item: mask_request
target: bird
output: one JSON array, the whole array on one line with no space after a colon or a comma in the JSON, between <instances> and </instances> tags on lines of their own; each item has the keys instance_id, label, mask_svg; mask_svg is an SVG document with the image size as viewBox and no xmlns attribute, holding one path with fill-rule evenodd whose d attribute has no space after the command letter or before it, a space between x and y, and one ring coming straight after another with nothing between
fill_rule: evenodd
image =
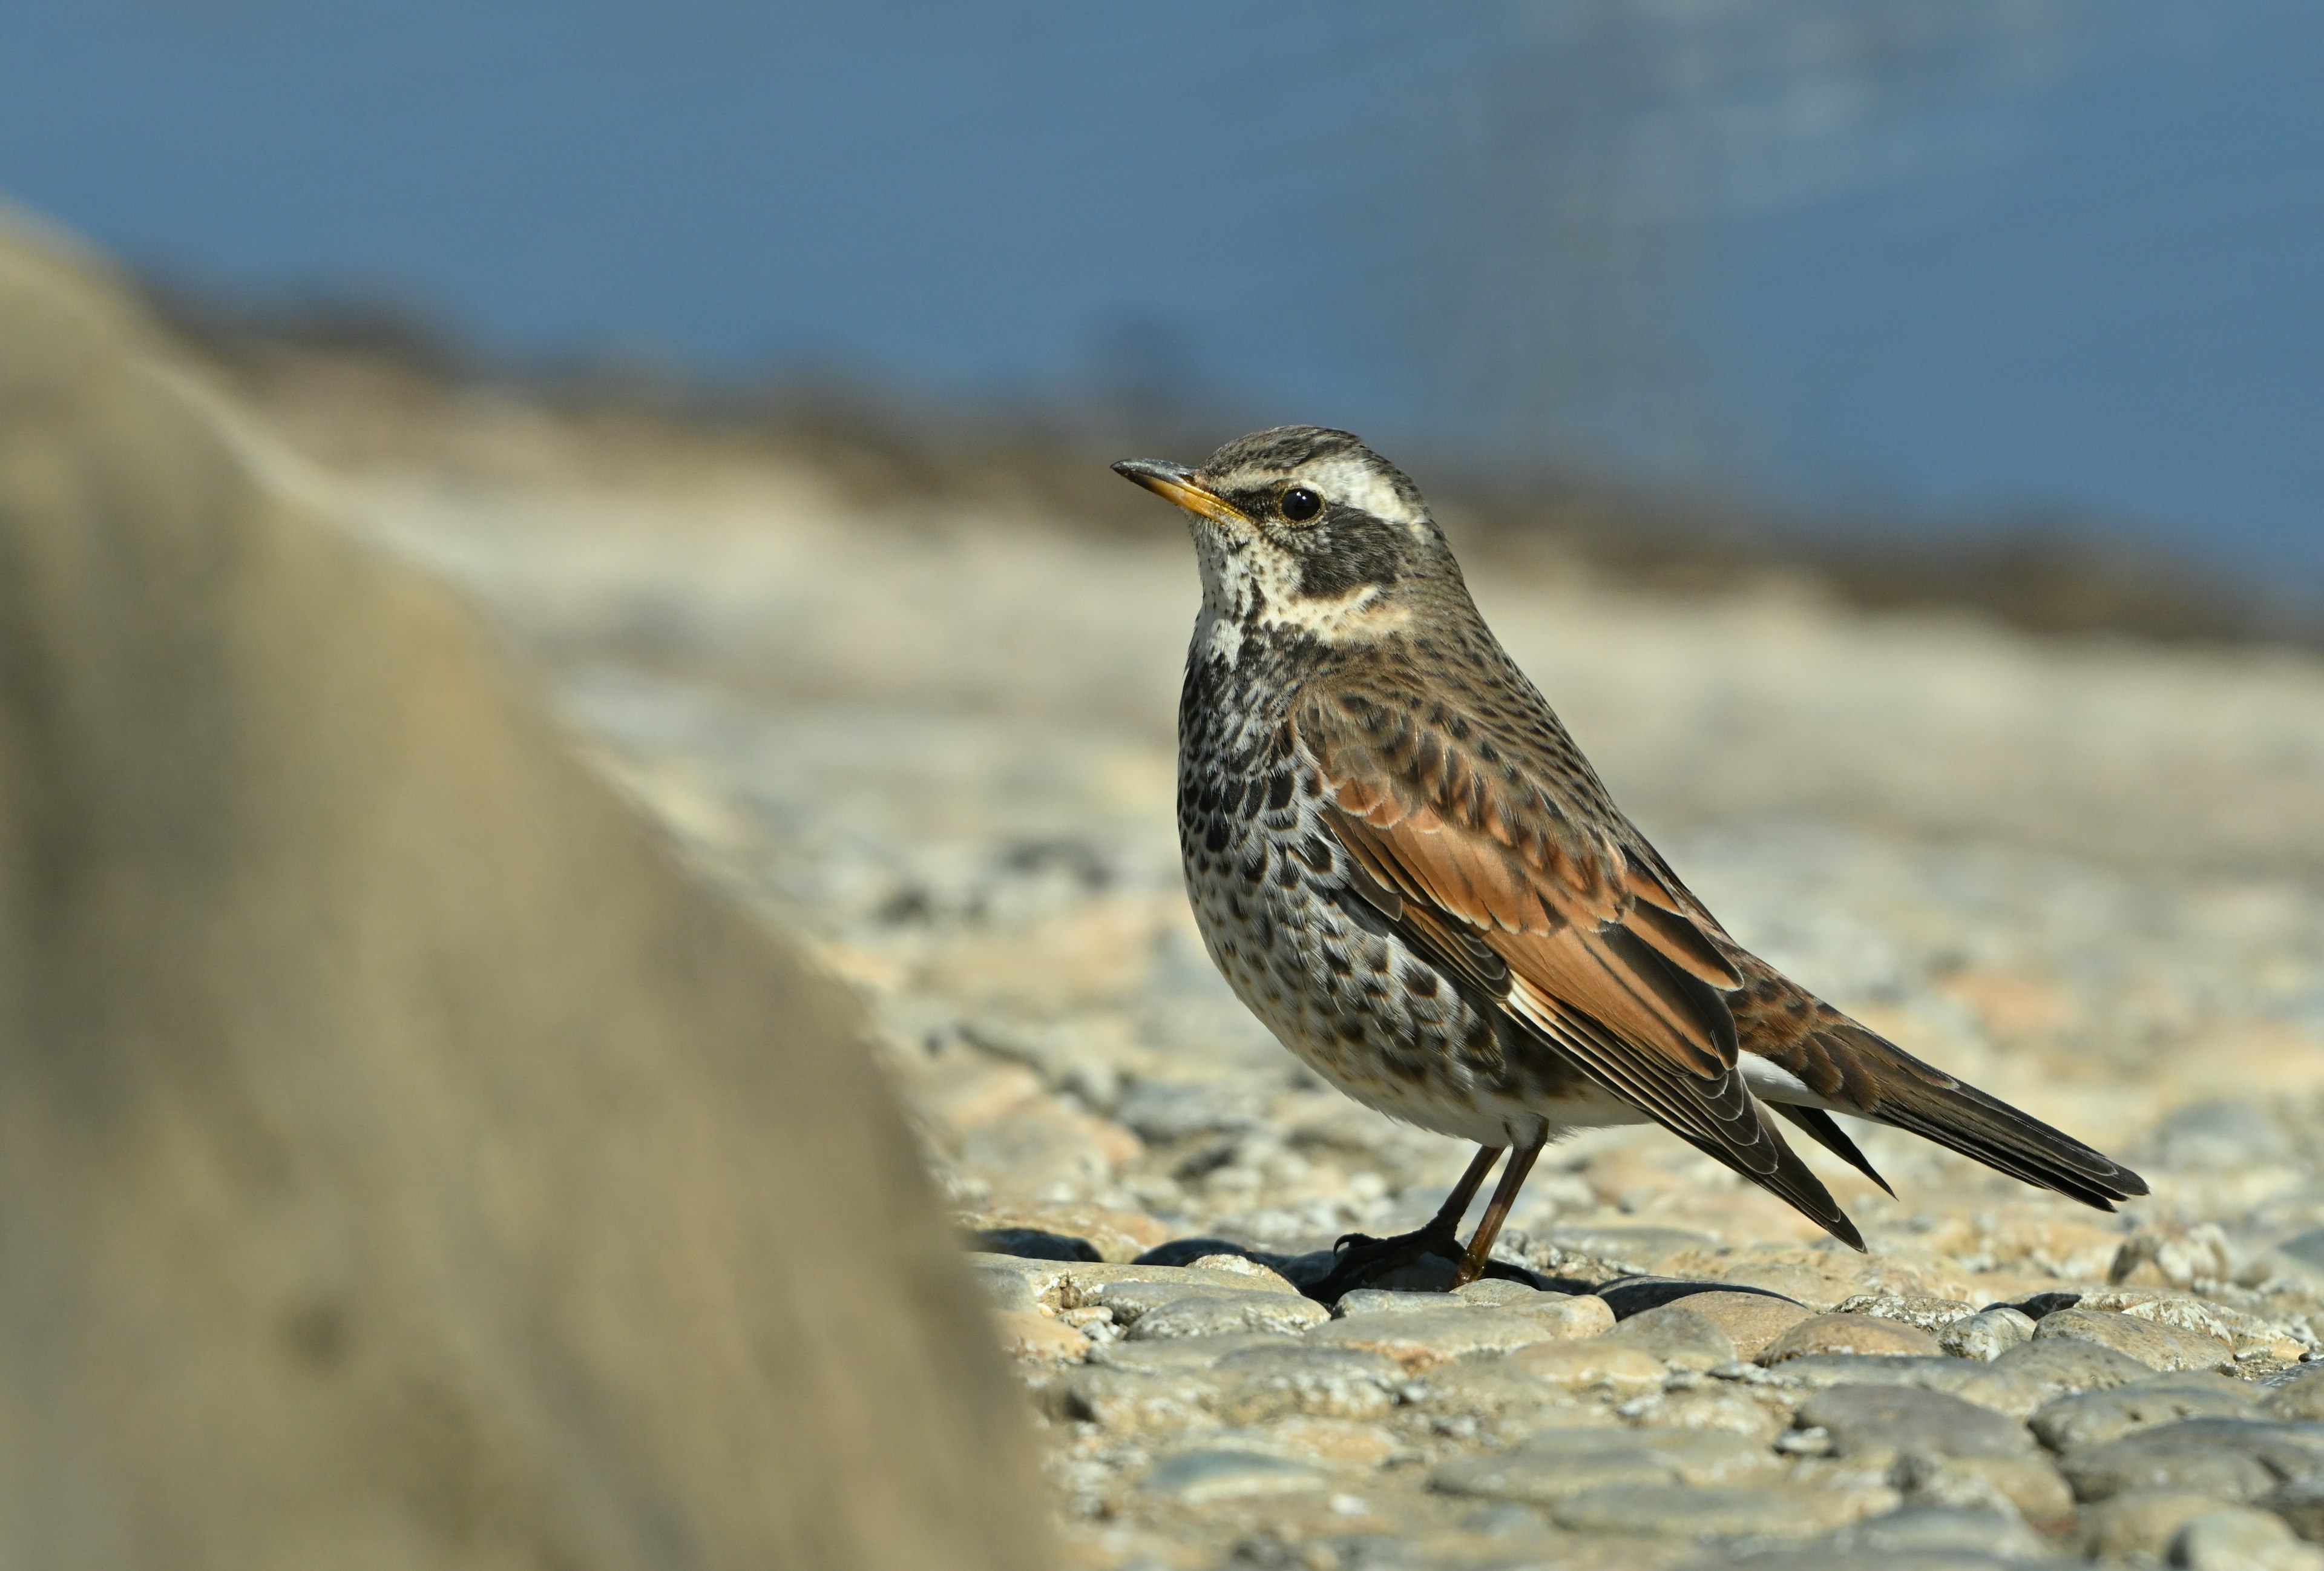
<instances>
[{"instance_id":1,"label":"bird","mask_svg":"<svg viewBox=\"0 0 2324 1571\"><path fill-rule=\"evenodd\" d=\"M1413 480L1348 431L1285 425L1230 440L1201 466L1125 459L1113 470L1182 508L1194 542L1203 594L1186 658L1179 710L1176 813L1186 889L1206 950L1235 993L1293 1054L1342 1093L1395 1119L1476 1145L1477 1155L1429 1224L1395 1238L1342 1237L1318 1297L1430 1253L1452 1260L1455 1288L1485 1274L1502 1224L1545 1145L1577 1130L1651 1122L1770 1192L1851 1248L1866 1249L1859 1230L1784 1137L1778 1118L1895 1196L1834 1114L1907 1131L2029 1184L2106 1211L2149 1188L2123 1164L1898 1047L1787 977L1733 938L1622 811L1554 712L1485 624L1443 533ZM1505 1152L1509 1158L1469 1243L1457 1234L1474 1197Z\"/></svg>"}]
</instances>

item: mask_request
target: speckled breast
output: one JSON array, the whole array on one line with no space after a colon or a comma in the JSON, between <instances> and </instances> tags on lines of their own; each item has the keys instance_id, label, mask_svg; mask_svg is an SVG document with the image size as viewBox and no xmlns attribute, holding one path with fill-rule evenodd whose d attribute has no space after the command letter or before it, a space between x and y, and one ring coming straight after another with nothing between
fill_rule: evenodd
<instances>
[{"instance_id":1,"label":"speckled breast","mask_svg":"<svg viewBox=\"0 0 2324 1571\"><path fill-rule=\"evenodd\" d=\"M1178 824L1188 893L1208 952L1236 993L1291 1051L1344 1093L1391 1116L1438 1132L1491 1145L1556 1118L1546 1104L1576 1090L1572 1069L1528 1040L1489 1003L1467 997L1350 890L1343 854L1318 825L1322 785L1311 762L1296 754L1283 718L1291 684L1273 682L1247 653L1240 670L1216 661L1190 662L1180 716Z\"/></svg>"}]
</instances>

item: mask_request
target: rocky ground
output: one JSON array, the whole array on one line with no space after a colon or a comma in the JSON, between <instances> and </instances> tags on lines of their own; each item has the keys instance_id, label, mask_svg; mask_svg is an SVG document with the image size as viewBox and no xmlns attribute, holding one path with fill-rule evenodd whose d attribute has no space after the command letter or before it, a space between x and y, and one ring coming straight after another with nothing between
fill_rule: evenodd
<instances>
[{"instance_id":1,"label":"rocky ground","mask_svg":"<svg viewBox=\"0 0 2324 1571\"><path fill-rule=\"evenodd\" d=\"M1172 825L1172 706L1195 590L1188 548L1159 504L1147 541L994 505L869 507L812 469L729 455L623 463L521 405L475 399L436 410L414 439L356 449L316 439L312 408L275 411L340 466L366 531L467 586L553 686L576 734L704 869L796 926L867 999L1047 1439L1057 1513L1080 1566L1990 1567L2067 1562L2324 1568L2324 663L2292 654L2035 642L1962 618L1868 619L1780 583L1720 598L1653 599L1572 575L1472 561L1480 602L1647 829L1737 936L1909 1048L2134 1161L2156 1194L2114 1217L2032 1192L1904 1136L1858 1132L1899 1198L1810 1153L1873 1245L1858 1257L1665 1134L1641 1129L1581 1137L1545 1156L1504 1238L1511 1274L1448 1297L1417 1278L1321 1306L1297 1291L1338 1234L1406 1227L1432 1212L1468 1153L1365 1112L1308 1077L1242 1012L1204 959L1181 892Z\"/></svg>"}]
</instances>

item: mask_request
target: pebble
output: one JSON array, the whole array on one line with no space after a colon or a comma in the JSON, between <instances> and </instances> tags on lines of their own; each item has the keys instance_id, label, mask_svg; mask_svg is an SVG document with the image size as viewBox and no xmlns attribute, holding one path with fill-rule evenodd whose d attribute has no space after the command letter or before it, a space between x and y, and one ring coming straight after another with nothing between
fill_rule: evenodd
<instances>
[{"instance_id":1,"label":"pebble","mask_svg":"<svg viewBox=\"0 0 2324 1571\"><path fill-rule=\"evenodd\" d=\"M2324 1571L2324 1550L2300 1541L2282 1519L2267 1511L2247 1508L2215 1507L2191 1518L2179 1529L2169 1548L2170 1565L2191 1571Z\"/></svg>"},{"instance_id":2,"label":"pebble","mask_svg":"<svg viewBox=\"0 0 2324 1571\"><path fill-rule=\"evenodd\" d=\"M2263 1404L2269 1417L2290 1421L2324 1421L2324 1366L2308 1366L2289 1374L2265 1393Z\"/></svg>"},{"instance_id":3,"label":"pebble","mask_svg":"<svg viewBox=\"0 0 2324 1571\"><path fill-rule=\"evenodd\" d=\"M1912 1502L1885 1514L1870 1517L1837 1530L1815 1548L1843 1555L1854 1552L1874 1566L1917 1566L1920 1557L1977 1557L1997 1562L2040 1562L2049 1557L2050 1547L2015 1511Z\"/></svg>"},{"instance_id":4,"label":"pebble","mask_svg":"<svg viewBox=\"0 0 2324 1571\"><path fill-rule=\"evenodd\" d=\"M2130 1490L2099 1502L2082 1504L2077 1511L2066 1544L2084 1558L2111 1561L2135 1560L2151 1564L2162 1562L2181 1526L2195 1517L2218 1508L2221 1502L2205 1493L2163 1489Z\"/></svg>"},{"instance_id":5,"label":"pebble","mask_svg":"<svg viewBox=\"0 0 2324 1571\"><path fill-rule=\"evenodd\" d=\"M1617 1413L1628 1421L1643 1427L1716 1430L1741 1435L1771 1445L1791 1425L1791 1415L1779 1400L1725 1382L1654 1393L1622 1404Z\"/></svg>"},{"instance_id":6,"label":"pebble","mask_svg":"<svg viewBox=\"0 0 2324 1571\"><path fill-rule=\"evenodd\" d=\"M1321 1345L1364 1348L1386 1354L1414 1373L1453 1360L1482 1353L1504 1353L1545 1342L1592 1337L1613 1326L1610 1312L1595 1298L1578 1298L1522 1310L1492 1306L1440 1307L1434 1309L1360 1314L1331 1322L1314 1332L1308 1339Z\"/></svg>"},{"instance_id":7,"label":"pebble","mask_svg":"<svg viewBox=\"0 0 2324 1571\"><path fill-rule=\"evenodd\" d=\"M1120 1317L1123 1299L1138 1307L1124 1333L1128 1340L1143 1341L1214 1335L1242 1331L1263 1333L1295 1333L1328 1320L1329 1313L1323 1307L1298 1296L1265 1292L1179 1291L1160 1298L1142 1292L1114 1294L1100 1301Z\"/></svg>"},{"instance_id":8,"label":"pebble","mask_svg":"<svg viewBox=\"0 0 2324 1571\"><path fill-rule=\"evenodd\" d=\"M2067 1520L2074 1509L2074 1499L2069 1485L2051 1460L2030 1446L2015 1455L1941 1456L1909 1449L1898 1455L1888 1478L1915 1502L2003 1513L2044 1524Z\"/></svg>"},{"instance_id":9,"label":"pebble","mask_svg":"<svg viewBox=\"0 0 2324 1571\"><path fill-rule=\"evenodd\" d=\"M1773 1473L1781 1465L1776 1453L1746 1437L1710 1431L1674 1430L1614 1430L1589 1428L1547 1430L1531 1437L1508 1451L1460 1459L1442 1465L1431 1474L1433 1487L1448 1493L1546 1505L1588 1490L1624 1484L1680 1483L1704 1485Z\"/></svg>"},{"instance_id":10,"label":"pebble","mask_svg":"<svg viewBox=\"0 0 2324 1571\"><path fill-rule=\"evenodd\" d=\"M2035 1328L2035 1322L2018 1308L2000 1305L1948 1323L1936 1334L1941 1350L1950 1356L1987 1362L1997 1359L2002 1354L2030 1340Z\"/></svg>"},{"instance_id":11,"label":"pebble","mask_svg":"<svg viewBox=\"0 0 2324 1571\"><path fill-rule=\"evenodd\" d=\"M2027 1422L2032 1433L2050 1450L2062 1452L2116 1439L2138 1428L2194 1417L2236 1418L2254 1417L2261 1393L2256 1388L2217 1375L2175 1374L2052 1400L2035 1411Z\"/></svg>"},{"instance_id":12,"label":"pebble","mask_svg":"<svg viewBox=\"0 0 2324 1571\"><path fill-rule=\"evenodd\" d=\"M1576 1341L1542 1342L1521 1349L1507 1357L1506 1368L1539 1384L1568 1391L1600 1391L1620 1397L1660 1390L1667 1374L1662 1359L1649 1349L1609 1335Z\"/></svg>"},{"instance_id":13,"label":"pebble","mask_svg":"<svg viewBox=\"0 0 2324 1571\"><path fill-rule=\"evenodd\" d=\"M1962 1301L1923 1294L1882 1293L1856 1294L1835 1306L1835 1312L1862 1314L1914 1326L1935 1335L1945 1326L1976 1314L1974 1307Z\"/></svg>"},{"instance_id":14,"label":"pebble","mask_svg":"<svg viewBox=\"0 0 2324 1571\"><path fill-rule=\"evenodd\" d=\"M1086 1357L1092 1345L1090 1337L1074 1326L1036 1312L1002 1309L992 1316L995 1330L1003 1350L1015 1358L1038 1362L1079 1362Z\"/></svg>"},{"instance_id":15,"label":"pebble","mask_svg":"<svg viewBox=\"0 0 2324 1571\"><path fill-rule=\"evenodd\" d=\"M1629 1533L1700 1538L1720 1537L1799 1538L1812 1536L1895 1508L1902 1497L1891 1487L1869 1484L1846 1488L1822 1488L1780 1483L1751 1486L1696 1487L1679 1484L1635 1484L1594 1488L1563 1499L1551 1512L1556 1525L1578 1531Z\"/></svg>"},{"instance_id":16,"label":"pebble","mask_svg":"<svg viewBox=\"0 0 2324 1571\"><path fill-rule=\"evenodd\" d=\"M1781 1335L1812 1317L1815 1312L1794 1301L1769 1294L1715 1290L1692 1294L1672 1301L1673 1306L1701 1318L1727 1338L1736 1358L1753 1359Z\"/></svg>"},{"instance_id":17,"label":"pebble","mask_svg":"<svg viewBox=\"0 0 2324 1571\"><path fill-rule=\"evenodd\" d=\"M1859 1356L1937 1356L1940 1350L1934 1338L1926 1331L1908 1324L1863 1314L1827 1313L1800 1321L1772 1340L1757 1357L1762 1365L1774 1366L1799 1357L1820 1354L1843 1354Z\"/></svg>"},{"instance_id":18,"label":"pebble","mask_svg":"<svg viewBox=\"0 0 2324 1571\"><path fill-rule=\"evenodd\" d=\"M2293 1425L2240 1419L2195 1418L2136 1429L2120 1438L2073 1450L2061 1458L2060 1468L2080 1502L2100 1501L2137 1489L2191 1492L2237 1503L2257 1500L2283 1483L2324 1475L2324 1426Z\"/></svg>"},{"instance_id":19,"label":"pebble","mask_svg":"<svg viewBox=\"0 0 2324 1571\"><path fill-rule=\"evenodd\" d=\"M1948 1388L1963 1399L2024 1419L2057 1397L2090 1391L2109 1389L2152 1377L2152 1368L2117 1351L2096 1343L2071 1339L2035 1340L2008 1350L1987 1365L1968 1365L1969 1377Z\"/></svg>"},{"instance_id":20,"label":"pebble","mask_svg":"<svg viewBox=\"0 0 2324 1571\"><path fill-rule=\"evenodd\" d=\"M1812 1391L1838 1385L1859 1383L1915 1386L1932 1390L1956 1391L1969 1382L1978 1372L1978 1366L1941 1356L1881 1355L1833 1354L1803 1355L1764 1366L1755 1364L1718 1373L1755 1380L1789 1391Z\"/></svg>"},{"instance_id":21,"label":"pebble","mask_svg":"<svg viewBox=\"0 0 2324 1571\"><path fill-rule=\"evenodd\" d=\"M2076 1308L2058 1310L2043 1317L2034 1329L2033 1341L2067 1339L2102 1345L2157 1371L2211 1370L2231 1361L2232 1354L2227 1345L2195 1332L2117 1312Z\"/></svg>"},{"instance_id":22,"label":"pebble","mask_svg":"<svg viewBox=\"0 0 2324 1571\"><path fill-rule=\"evenodd\" d=\"M1395 1360L1376 1352L1355 1348L1318 1346L1305 1341L1296 1344L1257 1343L1230 1354L1216 1363L1211 1409L1226 1421L1246 1423L1282 1413L1332 1419L1373 1419L1395 1409L1404 1389L1403 1371Z\"/></svg>"},{"instance_id":23,"label":"pebble","mask_svg":"<svg viewBox=\"0 0 2324 1571\"><path fill-rule=\"evenodd\" d=\"M1322 1490L1333 1482L1327 1470L1254 1448L1202 1448L1182 1450L1157 1462L1139 1485L1148 1493L1169 1497L1188 1505L1246 1497Z\"/></svg>"},{"instance_id":24,"label":"pebble","mask_svg":"<svg viewBox=\"0 0 2324 1571\"><path fill-rule=\"evenodd\" d=\"M2308 1478L2289 1481L2259 1500L2258 1503L2281 1517L2304 1540L2324 1544L2324 1479Z\"/></svg>"},{"instance_id":25,"label":"pebble","mask_svg":"<svg viewBox=\"0 0 2324 1571\"><path fill-rule=\"evenodd\" d=\"M1904 1386L1840 1385L1815 1393L1801 1405L1795 1421L1800 1428L1821 1428L1830 1437L1831 1454L1842 1457L1910 1450L1950 1457L2015 1456L2032 1450L2033 1442L2024 1426L2002 1414L1943 1392Z\"/></svg>"},{"instance_id":26,"label":"pebble","mask_svg":"<svg viewBox=\"0 0 2324 1571\"><path fill-rule=\"evenodd\" d=\"M1733 1341L1713 1318L1695 1310L1688 1301L1682 1301L1643 1311L1621 1322L1609 1340L1645 1351L1669 1369L1701 1372L1735 1361L1738 1354Z\"/></svg>"}]
</instances>

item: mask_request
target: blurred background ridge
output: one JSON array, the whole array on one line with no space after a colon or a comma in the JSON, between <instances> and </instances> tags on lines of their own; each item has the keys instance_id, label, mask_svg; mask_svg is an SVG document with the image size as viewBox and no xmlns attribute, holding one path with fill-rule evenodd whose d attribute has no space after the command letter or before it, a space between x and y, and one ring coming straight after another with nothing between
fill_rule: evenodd
<instances>
[{"instance_id":1,"label":"blurred background ridge","mask_svg":"<svg viewBox=\"0 0 2324 1571\"><path fill-rule=\"evenodd\" d=\"M2290 0L2189 8L2157 0L1707 4L1527 0L1428 12L1379 4L1091 9L1027 0L965 14L929 4L426 4L126 0L64 9L0 1L0 185L97 237L215 326L420 323L476 371L613 370L666 388L853 390L916 411L1216 437L1286 419L1342 424L1485 489L1609 488L1807 550L2015 552L2194 565L2246 606L2227 621L2278 631L2308 620L2324 579L2310 498L2324 491L2324 308L2306 274L2324 219L2312 193L2324 124L2310 87L2324 59L2324 14Z\"/></svg>"}]
</instances>

